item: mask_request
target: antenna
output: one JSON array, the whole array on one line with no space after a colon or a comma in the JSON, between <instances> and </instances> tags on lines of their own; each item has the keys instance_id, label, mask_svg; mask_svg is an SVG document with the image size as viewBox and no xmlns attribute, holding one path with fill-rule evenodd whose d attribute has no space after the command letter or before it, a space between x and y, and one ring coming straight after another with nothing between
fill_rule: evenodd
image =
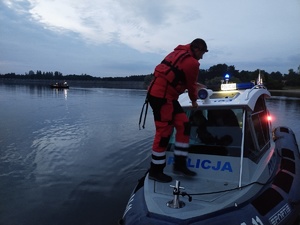
<instances>
[{"instance_id":1,"label":"antenna","mask_svg":"<svg viewBox=\"0 0 300 225\"><path fill-rule=\"evenodd\" d=\"M263 80L261 74L261 70L259 70L259 73L257 81L257 85L263 85Z\"/></svg>"}]
</instances>

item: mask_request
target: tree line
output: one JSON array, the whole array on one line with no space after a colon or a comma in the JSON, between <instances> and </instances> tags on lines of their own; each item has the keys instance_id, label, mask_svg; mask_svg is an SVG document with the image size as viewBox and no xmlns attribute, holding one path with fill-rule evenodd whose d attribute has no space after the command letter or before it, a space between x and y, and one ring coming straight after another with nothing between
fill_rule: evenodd
<instances>
[{"instance_id":1,"label":"tree line","mask_svg":"<svg viewBox=\"0 0 300 225\"><path fill-rule=\"evenodd\" d=\"M206 70L202 69L201 70L198 78L198 82L202 83L209 87L219 86L222 81L224 81L224 75L229 74L230 78L230 82L247 82L252 81L257 79L260 72L263 77L264 83L268 89L275 89L279 90L288 87L294 88L296 87L300 88L300 65L297 72L292 69L290 69L287 74L283 74L280 72L273 72L269 73L263 70L248 71L242 70L243 71L236 70L234 66L229 66L226 64L218 64L213 66ZM31 70L27 73L23 74L8 73L4 74L0 74L0 78L21 79L30 79L53 80L73 80L96 81L139 81L144 82L145 86L149 85L153 78L153 74L141 75L134 75L122 77L96 77L86 74L77 75L75 74L63 75L60 71L50 72L43 72L39 70L35 72Z\"/></svg>"}]
</instances>

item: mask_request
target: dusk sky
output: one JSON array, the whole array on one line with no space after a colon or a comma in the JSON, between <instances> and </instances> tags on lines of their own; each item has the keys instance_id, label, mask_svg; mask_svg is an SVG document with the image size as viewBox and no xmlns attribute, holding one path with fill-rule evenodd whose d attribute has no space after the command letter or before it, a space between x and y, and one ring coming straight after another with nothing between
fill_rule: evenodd
<instances>
[{"instance_id":1,"label":"dusk sky","mask_svg":"<svg viewBox=\"0 0 300 225\"><path fill-rule=\"evenodd\" d=\"M238 71L245 70L252 71L259 69L269 72L280 72L287 75L289 69L297 71L300 64L300 0L228 0L224 1L214 0L88 0L0 0L0 74L13 72L19 74L24 74L30 71L59 71L65 75L72 74L87 74L100 77L140 75L150 74L162 59L179 44L186 44L197 38L203 38L207 43L209 51L200 62L200 69L208 69L213 65L225 63L229 66L233 64Z\"/></svg>"}]
</instances>

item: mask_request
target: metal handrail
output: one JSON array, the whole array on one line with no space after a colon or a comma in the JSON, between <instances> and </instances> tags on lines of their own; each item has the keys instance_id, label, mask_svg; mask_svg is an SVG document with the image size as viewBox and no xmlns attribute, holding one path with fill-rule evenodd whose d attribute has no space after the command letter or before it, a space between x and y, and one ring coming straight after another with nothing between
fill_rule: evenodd
<instances>
[{"instance_id":1,"label":"metal handrail","mask_svg":"<svg viewBox=\"0 0 300 225\"><path fill-rule=\"evenodd\" d=\"M248 92L245 99L246 100L250 99L249 98L250 92L251 92L255 89L260 88L268 89L263 85L261 84L257 85L256 85L251 88Z\"/></svg>"}]
</instances>

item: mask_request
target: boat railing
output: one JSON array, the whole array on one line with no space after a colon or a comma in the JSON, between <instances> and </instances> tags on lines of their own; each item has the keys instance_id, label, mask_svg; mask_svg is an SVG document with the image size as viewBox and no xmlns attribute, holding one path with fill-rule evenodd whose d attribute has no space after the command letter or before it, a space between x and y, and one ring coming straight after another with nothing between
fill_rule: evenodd
<instances>
[{"instance_id":1,"label":"boat railing","mask_svg":"<svg viewBox=\"0 0 300 225\"><path fill-rule=\"evenodd\" d=\"M260 84L253 86L247 93L245 100L248 100L251 92L255 89L261 89L259 88L266 89L267 89L264 85Z\"/></svg>"}]
</instances>

